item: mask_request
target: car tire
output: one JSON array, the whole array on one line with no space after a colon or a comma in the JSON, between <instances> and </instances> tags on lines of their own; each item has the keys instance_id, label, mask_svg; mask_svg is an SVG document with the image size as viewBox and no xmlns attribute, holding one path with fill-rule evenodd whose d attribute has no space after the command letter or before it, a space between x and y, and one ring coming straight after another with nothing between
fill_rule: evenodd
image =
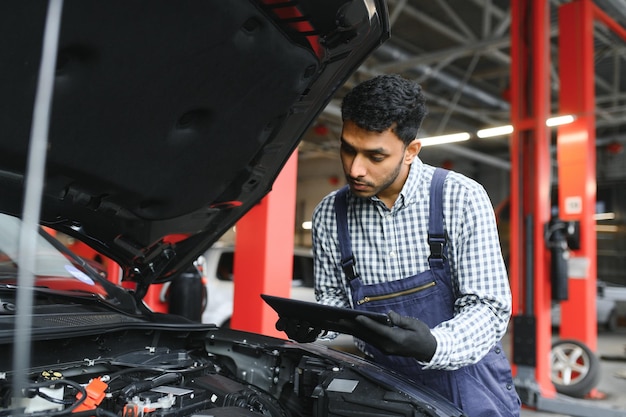
<instances>
[{"instance_id":1,"label":"car tire","mask_svg":"<svg viewBox=\"0 0 626 417\"><path fill-rule=\"evenodd\" d=\"M584 398L597 384L599 380L600 363L598 357L584 344L576 340L567 339L553 342L550 354L551 368L551 379L557 392L569 396L579 398Z\"/></svg>"}]
</instances>

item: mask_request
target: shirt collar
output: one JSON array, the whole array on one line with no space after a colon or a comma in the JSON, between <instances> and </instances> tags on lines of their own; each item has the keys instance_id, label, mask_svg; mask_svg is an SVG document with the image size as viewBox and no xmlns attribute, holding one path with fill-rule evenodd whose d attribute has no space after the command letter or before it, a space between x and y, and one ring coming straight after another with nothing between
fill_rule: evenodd
<instances>
[{"instance_id":1,"label":"shirt collar","mask_svg":"<svg viewBox=\"0 0 626 417\"><path fill-rule=\"evenodd\" d=\"M392 210L402 209L415 201L414 195L415 196L417 192L419 180L423 171L423 163L417 156L412 163L407 178L393 207ZM377 196L372 196L371 200L384 205Z\"/></svg>"},{"instance_id":2,"label":"shirt collar","mask_svg":"<svg viewBox=\"0 0 626 417\"><path fill-rule=\"evenodd\" d=\"M422 176L423 168L423 163L417 156L412 163L410 168L408 177L404 184L397 201L396 200L396 204L398 208L402 208L407 206L415 201L415 196L417 192L419 182L419 178Z\"/></svg>"}]
</instances>

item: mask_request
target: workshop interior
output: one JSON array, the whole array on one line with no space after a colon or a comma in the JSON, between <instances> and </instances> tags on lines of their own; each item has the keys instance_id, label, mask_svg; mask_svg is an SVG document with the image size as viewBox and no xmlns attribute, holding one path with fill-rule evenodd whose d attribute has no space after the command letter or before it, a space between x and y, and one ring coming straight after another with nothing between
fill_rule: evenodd
<instances>
[{"instance_id":1,"label":"workshop interior","mask_svg":"<svg viewBox=\"0 0 626 417\"><path fill-rule=\"evenodd\" d=\"M359 355L350 336L311 343L292 342L275 326L277 315L260 294L315 303L311 221L317 202L346 183L340 160L342 97L358 83L381 74L399 74L421 84L429 110L418 135L423 162L465 174L484 186L493 204L512 293L513 313L504 342L524 416L552 415L614 417L626 415L626 35L625 0L246 0L120 1L101 3L91 0L9 1L0 2L0 126L0 416L223 416L227 417L370 416L465 416L464 412L433 390L420 387Z\"/></svg>"}]
</instances>

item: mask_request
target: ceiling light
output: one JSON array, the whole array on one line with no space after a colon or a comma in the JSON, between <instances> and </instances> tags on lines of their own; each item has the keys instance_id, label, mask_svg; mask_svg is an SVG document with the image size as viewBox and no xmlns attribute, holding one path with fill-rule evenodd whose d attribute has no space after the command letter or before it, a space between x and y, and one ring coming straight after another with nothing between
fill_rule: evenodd
<instances>
[{"instance_id":1,"label":"ceiling light","mask_svg":"<svg viewBox=\"0 0 626 417\"><path fill-rule=\"evenodd\" d=\"M573 115L565 115L561 116L558 116L550 118L546 120L546 126L550 127L562 125L572 123L575 119Z\"/></svg>"},{"instance_id":2,"label":"ceiling light","mask_svg":"<svg viewBox=\"0 0 626 417\"><path fill-rule=\"evenodd\" d=\"M429 146L442 144L463 141L470 139L470 134L466 132L451 134L445 135L428 137L419 139L422 146Z\"/></svg>"},{"instance_id":3,"label":"ceiling light","mask_svg":"<svg viewBox=\"0 0 626 417\"><path fill-rule=\"evenodd\" d=\"M596 225L595 230L596 228L596 232L613 233L617 232L618 230L618 226L616 225Z\"/></svg>"},{"instance_id":4,"label":"ceiling light","mask_svg":"<svg viewBox=\"0 0 626 417\"><path fill-rule=\"evenodd\" d=\"M594 219L597 221L602 220L611 220L615 219L615 213L613 212L610 212L606 213L597 213L594 215Z\"/></svg>"},{"instance_id":5,"label":"ceiling light","mask_svg":"<svg viewBox=\"0 0 626 417\"><path fill-rule=\"evenodd\" d=\"M485 138L504 135L512 133L514 130L512 125L506 125L502 126L485 129L479 130L476 135L480 138Z\"/></svg>"}]
</instances>

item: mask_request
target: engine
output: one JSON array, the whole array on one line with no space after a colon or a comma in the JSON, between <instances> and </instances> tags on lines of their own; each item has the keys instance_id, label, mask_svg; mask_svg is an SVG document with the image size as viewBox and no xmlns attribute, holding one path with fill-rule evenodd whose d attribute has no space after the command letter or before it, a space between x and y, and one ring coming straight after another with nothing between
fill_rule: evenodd
<instances>
[{"instance_id":1,"label":"engine","mask_svg":"<svg viewBox=\"0 0 626 417\"><path fill-rule=\"evenodd\" d=\"M179 417L196 416L226 417L375 416L438 416L428 401L420 401L389 385L381 383L365 373L358 364L346 360L347 356L330 349L321 351L274 339L241 339L241 335L253 337L250 333L223 333L219 331L198 334L170 331L126 331L96 336L69 338L60 343L59 339L34 343L33 365L27 375L25 386L21 388L13 386L14 374L0 371L0 416L18 415L29 416Z\"/></svg>"}]
</instances>

